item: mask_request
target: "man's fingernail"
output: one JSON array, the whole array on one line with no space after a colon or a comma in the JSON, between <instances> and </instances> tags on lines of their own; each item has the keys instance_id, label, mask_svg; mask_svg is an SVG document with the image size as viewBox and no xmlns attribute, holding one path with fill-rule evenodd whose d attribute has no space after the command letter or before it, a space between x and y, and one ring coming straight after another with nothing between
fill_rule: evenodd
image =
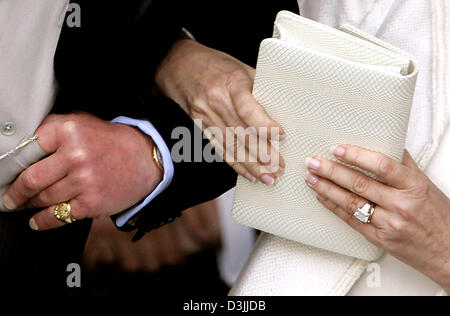
<instances>
[{"instance_id":1,"label":"man's fingernail","mask_svg":"<svg viewBox=\"0 0 450 316\"><path fill-rule=\"evenodd\" d=\"M8 195L4 195L2 198L2 201L5 207L10 210L14 210L17 209L17 205L15 203Z\"/></svg>"},{"instance_id":2,"label":"man's fingernail","mask_svg":"<svg viewBox=\"0 0 450 316\"><path fill-rule=\"evenodd\" d=\"M245 175L244 173L244 177L249 181L253 183L257 182L256 181L256 178L251 174L250 173L246 173Z\"/></svg>"},{"instance_id":3,"label":"man's fingernail","mask_svg":"<svg viewBox=\"0 0 450 316\"><path fill-rule=\"evenodd\" d=\"M307 158L306 163L307 167L314 170L318 170L320 168L321 164L322 163L318 160L310 157L311 158Z\"/></svg>"},{"instance_id":4,"label":"man's fingernail","mask_svg":"<svg viewBox=\"0 0 450 316\"><path fill-rule=\"evenodd\" d=\"M318 178L309 173L308 173L306 177L306 181L310 184L312 185L316 185L318 182L319 181Z\"/></svg>"},{"instance_id":5,"label":"man's fingernail","mask_svg":"<svg viewBox=\"0 0 450 316\"><path fill-rule=\"evenodd\" d=\"M343 157L345 155L346 151L346 149L345 148L341 146L336 146L338 147L334 147L332 151L333 151L334 155L338 157Z\"/></svg>"},{"instance_id":6,"label":"man's fingernail","mask_svg":"<svg viewBox=\"0 0 450 316\"><path fill-rule=\"evenodd\" d=\"M31 218L29 222L29 225L32 230L37 231L39 230L39 228L34 218Z\"/></svg>"},{"instance_id":7,"label":"man's fingernail","mask_svg":"<svg viewBox=\"0 0 450 316\"><path fill-rule=\"evenodd\" d=\"M272 177L268 175L264 175L261 177L261 181L265 184L269 186L273 185L275 181L276 180Z\"/></svg>"}]
</instances>

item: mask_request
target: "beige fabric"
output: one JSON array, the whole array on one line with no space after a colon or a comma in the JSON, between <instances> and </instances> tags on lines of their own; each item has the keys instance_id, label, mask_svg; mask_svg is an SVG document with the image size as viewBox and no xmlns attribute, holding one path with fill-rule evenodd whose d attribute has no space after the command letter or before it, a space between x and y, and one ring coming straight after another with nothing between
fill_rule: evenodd
<instances>
[{"instance_id":1,"label":"beige fabric","mask_svg":"<svg viewBox=\"0 0 450 316\"><path fill-rule=\"evenodd\" d=\"M230 293L231 296L278 296L282 295L309 296L317 295L322 296L343 295L350 290L354 282L364 271L367 263L357 259L306 246L301 244L268 234L262 233L256 244L253 252Z\"/></svg>"},{"instance_id":2,"label":"beige fabric","mask_svg":"<svg viewBox=\"0 0 450 316\"><path fill-rule=\"evenodd\" d=\"M53 62L55 52L61 29L61 19L69 2L65 0L1 0L0 6L0 130L5 123L10 122L14 124L15 134L8 136L0 133L0 156L8 152L33 135L36 129L48 113L53 105L57 89L54 73ZM43 152L35 142L15 155L0 161L0 196L4 193L7 187L21 171L44 156ZM0 211L6 211L0 200Z\"/></svg>"}]
</instances>

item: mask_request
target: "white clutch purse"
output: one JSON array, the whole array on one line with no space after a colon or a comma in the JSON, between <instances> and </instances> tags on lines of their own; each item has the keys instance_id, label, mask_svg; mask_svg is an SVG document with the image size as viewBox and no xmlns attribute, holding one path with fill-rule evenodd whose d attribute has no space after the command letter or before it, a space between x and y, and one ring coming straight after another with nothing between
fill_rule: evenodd
<instances>
[{"instance_id":1,"label":"white clutch purse","mask_svg":"<svg viewBox=\"0 0 450 316\"><path fill-rule=\"evenodd\" d=\"M274 38L264 40L261 44L254 88L254 96L272 118L281 124L286 133L286 140L280 144L280 151L286 161L286 171L271 188L261 184L253 184L242 178L238 180L233 216L236 221L250 227L311 246L370 261L378 259L382 252L317 201L316 195L305 183L306 166L305 161L307 157L317 155L332 159L331 147L343 144L354 144L383 153L399 161L403 156L410 111L418 72L415 60L404 52L350 26L343 26L339 30L318 23L283 10L276 19Z\"/></svg>"}]
</instances>

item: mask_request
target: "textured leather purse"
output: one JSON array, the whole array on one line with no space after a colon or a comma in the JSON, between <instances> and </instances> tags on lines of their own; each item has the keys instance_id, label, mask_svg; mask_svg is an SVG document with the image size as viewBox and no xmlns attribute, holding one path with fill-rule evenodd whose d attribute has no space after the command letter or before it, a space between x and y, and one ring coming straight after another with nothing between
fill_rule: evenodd
<instances>
[{"instance_id":1,"label":"textured leather purse","mask_svg":"<svg viewBox=\"0 0 450 316\"><path fill-rule=\"evenodd\" d=\"M383 153L400 162L403 156L410 111L418 72L415 60L404 52L350 26L335 29L286 11L281 11L275 23L274 38L264 40L261 45L254 87L254 96L272 118L281 124L286 133L286 140L280 144L280 151L286 162L286 171L272 187L261 184L253 184L242 178L238 180L233 216L237 222L281 237L326 250L370 261L379 258L382 252L317 201L315 193L305 184L306 158L316 155L335 160L331 152L332 147L343 144L354 144Z\"/></svg>"}]
</instances>

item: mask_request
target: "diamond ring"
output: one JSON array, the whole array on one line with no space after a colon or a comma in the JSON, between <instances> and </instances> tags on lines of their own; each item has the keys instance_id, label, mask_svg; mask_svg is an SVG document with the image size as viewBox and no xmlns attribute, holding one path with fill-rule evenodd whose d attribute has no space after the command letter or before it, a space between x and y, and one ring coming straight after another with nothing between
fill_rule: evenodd
<instances>
[{"instance_id":1,"label":"diamond ring","mask_svg":"<svg viewBox=\"0 0 450 316\"><path fill-rule=\"evenodd\" d=\"M366 203L362 208L358 208L355 212L353 216L359 221L364 224L370 224L375 211L375 206L369 203Z\"/></svg>"}]
</instances>

